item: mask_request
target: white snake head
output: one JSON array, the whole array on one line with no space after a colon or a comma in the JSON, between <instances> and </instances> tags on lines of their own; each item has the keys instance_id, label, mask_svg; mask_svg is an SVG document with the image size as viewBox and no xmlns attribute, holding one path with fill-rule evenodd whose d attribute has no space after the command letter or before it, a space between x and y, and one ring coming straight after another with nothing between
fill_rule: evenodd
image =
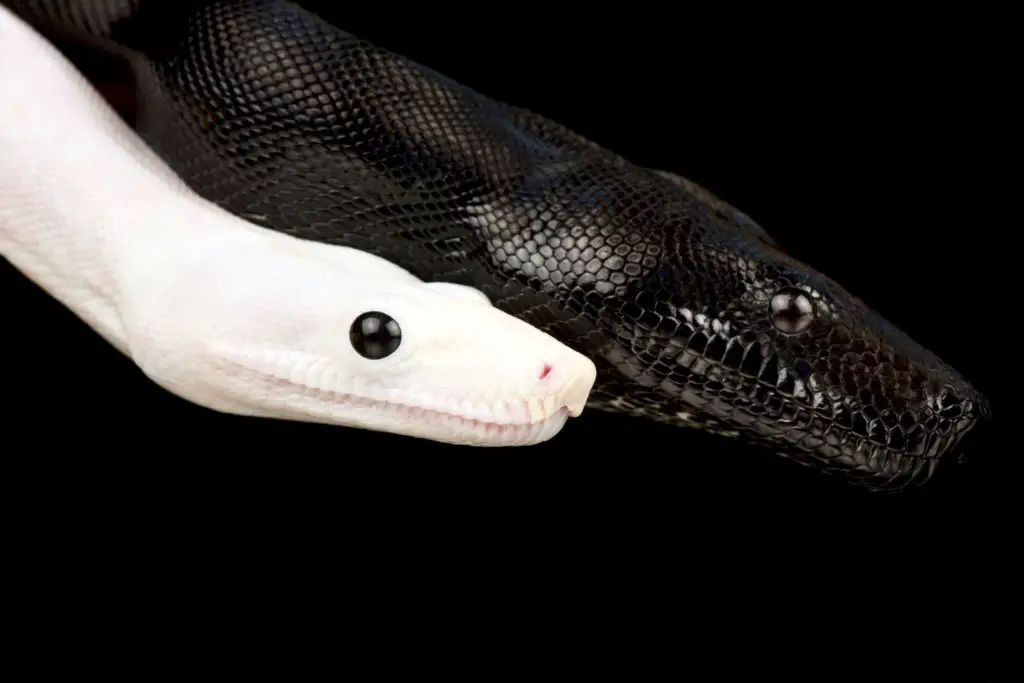
<instances>
[{"instance_id":1,"label":"white snake head","mask_svg":"<svg viewBox=\"0 0 1024 683\"><path fill-rule=\"evenodd\" d=\"M593 362L533 327L490 306L482 293L456 285L424 284L395 265L361 252L274 235L274 245L267 249L269 231L259 230L251 242L234 240L181 266L181 258L170 259L155 283L125 317L132 357L156 383L203 406L231 413L332 424L383 431L454 444L482 446L514 446L538 443L557 435L570 416L580 415L597 375Z\"/></svg>"}]
</instances>

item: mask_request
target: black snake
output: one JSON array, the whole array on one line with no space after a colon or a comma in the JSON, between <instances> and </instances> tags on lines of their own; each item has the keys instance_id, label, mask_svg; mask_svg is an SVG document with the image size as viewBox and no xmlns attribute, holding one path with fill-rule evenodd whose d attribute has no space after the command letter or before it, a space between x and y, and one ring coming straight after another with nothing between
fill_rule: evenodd
<instances>
[{"instance_id":1,"label":"black snake","mask_svg":"<svg viewBox=\"0 0 1024 683\"><path fill-rule=\"evenodd\" d=\"M84 46L119 59L135 92L134 125L145 140L199 193L250 220L299 237L356 247L393 261L425 280L451 281L482 289L498 307L533 324L593 358L600 372L589 406L707 430L753 443L873 488L891 489L926 480L978 420L990 416L987 402L963 377L826 276L787 255L756 222L689 180L638 166L559 125L515 106L493 101L433 71L357 38L287 1L164 2L141 0L3 1L71 55Z\"/></svg>"}]
</instances>

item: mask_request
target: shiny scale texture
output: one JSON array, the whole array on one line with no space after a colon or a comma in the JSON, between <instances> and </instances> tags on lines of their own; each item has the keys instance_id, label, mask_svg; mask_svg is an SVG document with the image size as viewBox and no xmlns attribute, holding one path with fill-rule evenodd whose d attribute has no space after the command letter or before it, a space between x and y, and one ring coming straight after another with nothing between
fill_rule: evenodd
<instances>
[{"instance_id":1,"label":"shiny scale texture","mask_svg":"<svg viewBox=\"0 0 1024 683\"><path fill-rule=\"evenodd\" d=\"M146 141L195 189L238 215L302 238L352 246L389 259L424 279L456 282L480 288L499 306L594 358L600 373L589 406L712 431L762 446L873 488L897 488L929 478L937 463L988 410L985 400L962 377L820 272L786 255L756 222L688 180L633 164L549 120L482 95L422 66L358 39L290 3L268 0L197 2L7 2L51 37L102 36L100 47L131 62L138 103L135 125Z\"/></svg>"}]
</instances>

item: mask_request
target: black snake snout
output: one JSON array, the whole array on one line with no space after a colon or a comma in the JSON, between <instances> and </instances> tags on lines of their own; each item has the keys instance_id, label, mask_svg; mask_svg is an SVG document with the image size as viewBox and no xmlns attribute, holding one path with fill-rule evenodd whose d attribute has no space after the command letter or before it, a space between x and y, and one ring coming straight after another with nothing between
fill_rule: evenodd
<instances>
[{"instance_id":1,"label":"black snake snout","mask_svg":"<svg viewBox=\"0 0 1024 683\"><path fill-rule=\"evenodd\" d=\"M820 350L813 364L821 375L824 398L831 401L834 430L844 434L844 438L827 437L815 449L817 456L871 471L894 487L932 474L939 461L957 450L962 438L980 422L989 418L991 413L987 400L962 377L924 348L919 346L874 313L862 308L859 301L850 297L843 312L838 314L841 321L829 329L824 355Z\"/></svg>"},{"instance_id":2,"label":"black snake snout","mask_svg":"<svg viewBox=\"0 0 1024 683\"><path fill-rule=\"evenodd\" d=\"M762 240L737 238L724 223L710 222L694 248L678 252L675 267L662 267L655 286L632 296L633 310L657 314L646 327L638 324L630 328L635 344L642 340L652 358L652 374L663 368L661 388L681 385L680 401L712 415L709 426L713 431L741 433L803 463L816 465L876 488L899 488L930 476L938 462L957 450L962 438L991 414L986 399L959 374L835 282ZM667 277L673 271L701 274L697 278ZM678 411L692 419L693 409Z\"/></svg>"},{"instance_id":3,"label":"black snake snout","mask_svg":"<svg viewBox=\"0 0 1024 683\"><path fill-rule=\"evenodd\" d=\"M951 422L951 443L947 449L955 450L958 461L963 462L973 459L975 446L983 439L992 416L990 404L982 394L964 381L957 387L947 385L943 387L938 399L936 409L940 423L944 420ZM973 437L967 447L962 440L969 435Z\"/></svg>"}]
</instances>

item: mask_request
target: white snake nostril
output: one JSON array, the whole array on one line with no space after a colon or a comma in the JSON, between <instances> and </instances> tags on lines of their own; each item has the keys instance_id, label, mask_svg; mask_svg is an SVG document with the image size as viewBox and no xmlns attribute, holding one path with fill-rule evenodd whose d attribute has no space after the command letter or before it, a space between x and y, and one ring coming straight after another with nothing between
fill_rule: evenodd
<instances>
[{"instance_id":1,"label":"white snake nostril","mask_svg":"<svg viewBox=\"0 0 1024 683\"><path fill-rule=\"evenodd\" d=\"M550 363L543 363L538 379L543 380L547 379L550 375L553 369L553 365Z\"/></svg>"}]
</instances>

